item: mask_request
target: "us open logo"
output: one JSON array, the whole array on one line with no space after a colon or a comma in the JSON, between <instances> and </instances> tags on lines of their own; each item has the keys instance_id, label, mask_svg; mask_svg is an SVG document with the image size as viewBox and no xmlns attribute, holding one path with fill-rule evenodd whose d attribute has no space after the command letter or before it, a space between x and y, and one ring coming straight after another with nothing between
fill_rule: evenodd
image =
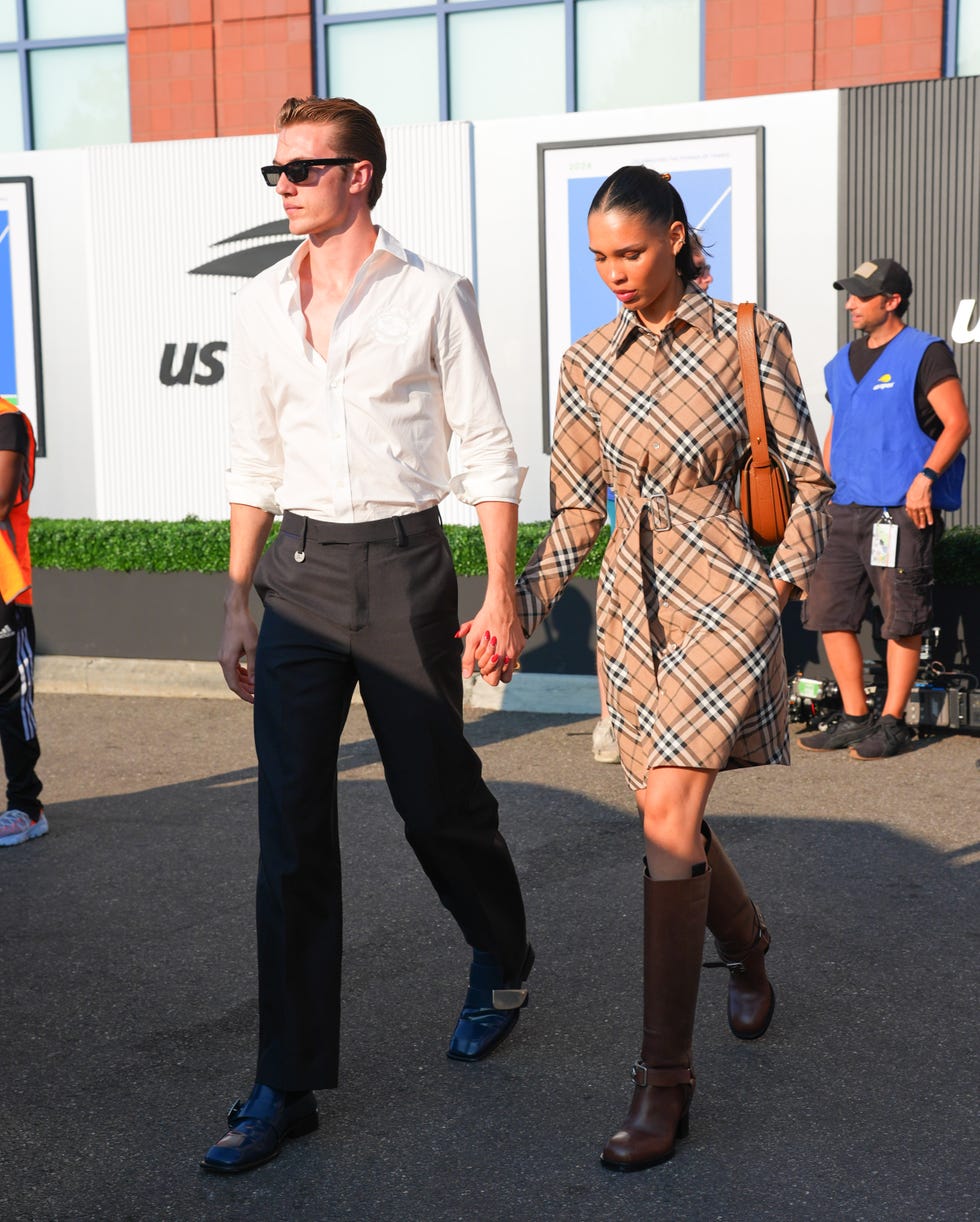
<instances>
[{"instance_id":1,"label":"us open logo","mask_svg":"<svg viewBox=\"0 0 980 1222\"><path fill-rule=\"evenodd\" d=\"M282 219L243 231L212 244L212 250L235 243L250 242L250 246L218 256L188 272L193 275L252 278L293 252L303 239L289 236L288 219ZM227 341L205 341L185 343L178 363L178 343L165 344L159 367L159 382L165 386L215 385L224 377L225 369L220 355L228 349Z\"/></svg>"},{"instance_id":2,"label":"us open logo","mask_svg":"<svg viewBox=\"0 0 980 1222\"><path fill-rule=\"evenodd\" d=\"M975 299L961 299L955 313L950 332L950 336L953 342L960 345L972 343L980 343L980 319L971 326L974 312L977 303Z\"/></svg>"}]
</instances>

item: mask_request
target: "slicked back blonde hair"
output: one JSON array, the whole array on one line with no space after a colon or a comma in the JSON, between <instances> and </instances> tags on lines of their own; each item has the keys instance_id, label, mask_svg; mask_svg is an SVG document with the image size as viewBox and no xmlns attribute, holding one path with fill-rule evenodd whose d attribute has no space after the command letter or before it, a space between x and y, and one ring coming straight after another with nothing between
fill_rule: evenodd
<instances>
[{"instance_id":1,"label":"slicked back blonde hair","mask_svg":"<svg viewBox=\"0 0 980 1222\"><path fill-rule=\"evenodd\" d=\"M338 154L372 162L373 172L368 198L369 208L373 208L381 195L387 161L384 139L374 114L360 103L348 98L322 98L310 96L303 99L292 97L283 103L276 120L275 128L277 132L295 124L306 123L330 124L337 133Z\"/></svg>"}]
</instances>

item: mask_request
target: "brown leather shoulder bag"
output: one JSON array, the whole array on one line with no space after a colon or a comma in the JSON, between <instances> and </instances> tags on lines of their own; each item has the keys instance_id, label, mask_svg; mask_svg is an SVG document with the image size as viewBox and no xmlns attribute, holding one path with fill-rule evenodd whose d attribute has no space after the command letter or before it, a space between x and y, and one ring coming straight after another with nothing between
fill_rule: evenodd
<instances>
[{"instance_id":1,"label":"brown leather shoulder bag","mask_svg":"<svg viewBox=\"0 0 980 1222\"><path fill-rule=\"evenodd\" d=\"M779 457L770 454L766 431L766 417L757 356L755 318L755 304L739 303L737 313L737 330L741 375L751 450L747 455L740 474L739 505L754 540L761 546L771 546L781 542L790 513L791 495L787 472Z\"/></svg>"}]
</instances>

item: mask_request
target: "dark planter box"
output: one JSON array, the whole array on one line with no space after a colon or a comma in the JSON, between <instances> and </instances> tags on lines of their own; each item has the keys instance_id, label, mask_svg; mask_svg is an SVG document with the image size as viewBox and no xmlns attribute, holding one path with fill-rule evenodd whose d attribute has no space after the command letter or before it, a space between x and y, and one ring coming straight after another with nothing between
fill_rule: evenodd
<instances>
[{"instance_id":1,"label":"dark planter box","mask_svg":"<svg viewBox=\"0 0 980 1222\"><path fill-rule=\"evenodd\" d=\"M216 660L222 624L222 604L226 579L224 573L172 573L48 570L36 568L33 575L38 654L89 657Z\"/></svg>"},{"instance_id":2,"label":"dark planter box","mask_svg":"<svg viewBox=\"0 0 980 1222\"><path fill-rule=\"evenodd\" d=\"M221 628L224 573L119 573L102 570L72 571L36 569L33 577L39 654L92 657L172 659L208 661L216 659ZM573 579L548 619L533 636L521 660L524 673L577 675L595 672L595 579ZM942 630L938 658L948 666L980 666L980 588L937 586L935 592L935 624ZM791 604L782 618L789 673L830 674L818 636L800 627L799 604ZM481 577L459 578L460 620L473 617L482 600L486 580ZM870 620L865 623L861 637L866 658L884 657ZM253 608L257 619L262 609L253 595Z\"/></svg>"},{"instance_id":3,"label":"dark planter box","mask_svg":"<svg viewBox=\"0 0 980 1222\"><path fill-rule=\"evenodd\" d=\"M222 604L226 579L224 573L157 573L36 569L33 575L38 654L65 656L168 659L209 661L216 659L222 624ZM522 670L533 673L585 674L595 671L595 580L574 579L545 625L538 630L523 657ZM460 619L472 618L482 602L485 577L460 577ZM253 612L259 620L262 606L253 594Z\"/></svg>"}]
</instances>

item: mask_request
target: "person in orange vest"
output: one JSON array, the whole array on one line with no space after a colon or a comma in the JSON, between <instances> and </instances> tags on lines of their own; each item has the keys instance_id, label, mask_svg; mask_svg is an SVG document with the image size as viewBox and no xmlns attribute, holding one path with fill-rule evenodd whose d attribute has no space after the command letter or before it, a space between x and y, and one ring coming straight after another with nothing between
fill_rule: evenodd
<instances>
[{"instance_id":1,"label":"person in orange vest","mask_svg":"<svg viewBox=\"0 0 980 1222\"><path fill-rule=\"evenodd\" d=\"M7 781L7 809L0 817L0 847L9 847L44 835L50 830L39 797L43 786L35 770L40 753L33 704L35 627L33 620L29 539L29 497L33 485L36 447L32 426L27 416L7 400L0 398L0 739Z\"/></svg>"}]
</instances>

